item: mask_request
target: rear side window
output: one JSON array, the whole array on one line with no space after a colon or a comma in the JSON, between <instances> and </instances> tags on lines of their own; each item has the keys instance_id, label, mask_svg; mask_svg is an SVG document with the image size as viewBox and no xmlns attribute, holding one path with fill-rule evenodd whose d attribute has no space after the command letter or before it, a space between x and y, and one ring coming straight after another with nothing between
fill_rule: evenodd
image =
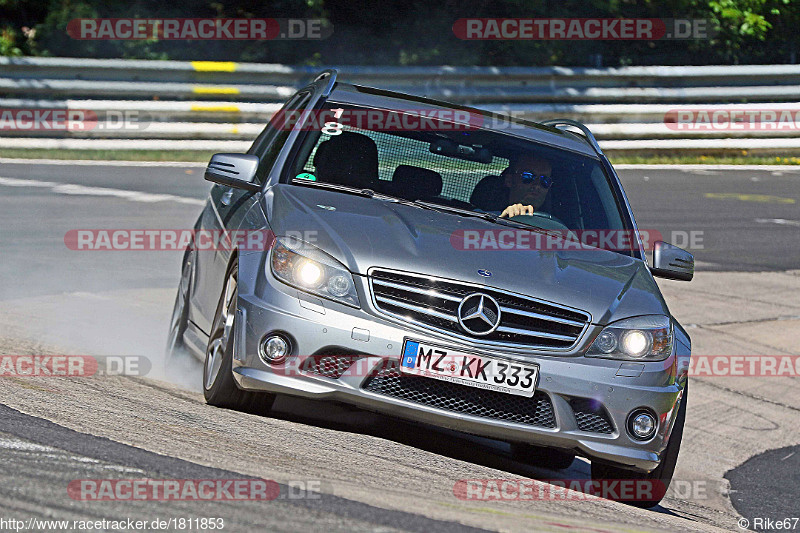
<instances>
[{"instance_id":1,"label":"rear side window","mask_svg":"<svg viewBox=\"0 0 800 533\"><path fill-rule=\"evenodd\" d=\"M310 91L303 91L290 98L280 111L275 113L268 124L246 153L258 156L260 160L259 167L256 174L256 183L263 183L271 171L277 157L291 132L290 128L285 126L284 118L306 107L311 97Z\"/></svg>"}]
</instances>

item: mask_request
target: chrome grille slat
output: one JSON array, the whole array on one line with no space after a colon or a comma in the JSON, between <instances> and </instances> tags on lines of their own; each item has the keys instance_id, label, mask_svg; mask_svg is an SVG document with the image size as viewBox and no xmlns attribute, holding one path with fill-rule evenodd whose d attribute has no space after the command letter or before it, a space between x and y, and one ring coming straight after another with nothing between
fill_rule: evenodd
<instances>
[{"instance_id":1,"label":"chrome grille slat","mask_svg":"<svg viewBox=\"0 0 800 533\"><path fill-rule=\"evenodd\" d=\"M376 296L376 300L381 301L390 305L395 306L440 318L445 320L457 322L457 319L453 316L433 310L433 309L421 307L401 301L380 296Z\"/></svg>"},{"instance_id":2,"label":"chrome grille slat","mask_svg":"<svg viewBox=\"0 0 800 533\"><path fill-rule=\"evenodd\" d=\"M425 289L410 285L403 285L374 278L373 283L389 287L408 292L412 292L446 300L458 302L461 300L461 297L445 294L437 291Z\"/></svg>"},{"instance_id":3,"label":"chrome grille slat","mask_svg":"<svg viewBox=\"0 0 800 533\"><path fill-rule=\"evenodd\" d=\"M501 312L516 315L563 324L578 327L583 327L584 324L580 322L551 316L544 315L539 313L521 310L505 306L500 306Z\"/></svg>"},{"instance_id":4,"label":"chrome grille slat","mask_svg":"<svg viewBox=\"0 0 800 533\"><path fill-rule=\"evenodd\" d=\"M533 330L516 328L504 326L499 326L497 329L498 332L515 334L520 335L526 335L535 337L551 339L555 340L572 341L575 339L572 337Z\"/></svg>"},{"instance_id":5,"label":"chrome grille slat","mask_svg":"<svg viewBox=\"0 0 800 533\"><path fill-rule=\"evenodd\" d=\"M550 351L565 351L574 348L591 321L591 316L586 312L476 283L463 282L449 279L376 267L368 271L368 280L375 307L381 312L413 325L417 325L481 344L518 348L539 348ZM457 310L462 299L473 293L481 293L491 296L497 301L501 316L501 322L495 330L483 335L473 335L462 328L457 317Z\"/></svg>"}]
</instances>

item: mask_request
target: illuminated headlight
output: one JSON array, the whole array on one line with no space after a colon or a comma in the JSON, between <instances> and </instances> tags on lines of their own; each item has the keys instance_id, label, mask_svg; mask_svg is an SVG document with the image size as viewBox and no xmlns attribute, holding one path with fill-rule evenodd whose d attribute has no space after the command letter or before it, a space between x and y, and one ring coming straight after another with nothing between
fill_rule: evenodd
<instances>
[{"instance_id":1,"label":"illuminated headlight","mask_svg":"<svg viewBox=\"0 0 800 533\"><path fill-rule=\"evenodd\" d=\"M671 355L674 340L673 331L669 317L661 315L648 315L623 320L610 324L599 334L587 352L585 356L631 360L656 361L664 360Z\"/></svg>"},{"instance_id":2,"label":"illuminated headlight","mask_svg":"<svg viewBox=\"0 0 800 533\"><path fill-rule=\"evenodd\" d=\"M270 264L273 275L278 279L287 284L317 295L356 307L361 307L358 298L351 273L337 260L312 245L296 239L282 237L277 239L271 253Z\"/></svg>"},{"instance_id":3,"label":"illuminated headlight","mask_svg":"<svg viewBox=\"0 0 800 533\"><path fill-rule=\"evenodd\" d=\"M324 275L324 267L321 265L311 260L300 260L295 268L294 279L300 283L304 288L316 288L322 280Z\"/></svg>"}]
</instances>

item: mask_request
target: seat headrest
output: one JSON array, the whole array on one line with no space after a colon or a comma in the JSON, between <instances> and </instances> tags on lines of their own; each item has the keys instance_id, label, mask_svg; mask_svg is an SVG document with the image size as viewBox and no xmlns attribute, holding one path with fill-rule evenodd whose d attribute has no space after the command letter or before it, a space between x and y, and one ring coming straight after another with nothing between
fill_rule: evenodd
<instances>
[{"instance_id":1,"label":"seat headrest","mask_svg":"<svg viewBox=\"0 0 800 533\"><path fill-rule=\"evenodd\" d=\"M408 165L399 165L394 172L392 180L392 191L394 195L413 200L427 200L439 195L442 191L443 183L442 177L440 173L420 167Z\"/></svg>"},{"instance_id":2,"label":"seat headrest","mask_svg":"<svg viewBox=\"0 0 800 533\"><path fill-rule=\"evenodd\" d=\"M318 180L322 182L329 182L359 188L373 188L378 178L378 151L375 142L369 137L363 134L352 132L344 132L323 142L318 146L314 159L315 172Z\"/></svg>"},{"instance_id":3,"label":"seat headrest","mask_svg":"<svg viewBox=\"0 0 800 533\"><path fill-rule=\"evenodd\" d=\"M476 186L473 191L470 198L470 203L484 211L491 212L502 212L508 205L508 201L510 190L505 184L503 176L489 175L482 179Z\"/></svg>"}]
</instances>

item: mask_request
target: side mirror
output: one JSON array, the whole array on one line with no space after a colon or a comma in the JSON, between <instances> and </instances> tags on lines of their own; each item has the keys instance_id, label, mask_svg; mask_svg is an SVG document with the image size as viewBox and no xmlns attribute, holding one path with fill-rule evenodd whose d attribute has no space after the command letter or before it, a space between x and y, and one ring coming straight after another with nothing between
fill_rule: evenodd
<instances>
[{"instance_id":1,"label":"side mirror","mask_svg":"<svg viewBox=\"0 0 800 533\"><path fill-rule=\"evenodd\" d=\"M236 188L255 192L260 190L261 186L254 182L256 173L259 163L259 159L256 155L225 153L213 154L205 172L205 179L212 182Z\"/></svg>"},{"instance_id":2,"label":"side mirror","mask_svg":"<svg viewBox=\"0 0 800 533\"><path fill-rule=\"evenodd\" d=\"M650 270L653 275L659 277L676 280L690 281L693 277L694 271L694 258L692 254L680 248L665 242L657 241L654 244L653 266Z\"/></svg>"}]
</instances>

